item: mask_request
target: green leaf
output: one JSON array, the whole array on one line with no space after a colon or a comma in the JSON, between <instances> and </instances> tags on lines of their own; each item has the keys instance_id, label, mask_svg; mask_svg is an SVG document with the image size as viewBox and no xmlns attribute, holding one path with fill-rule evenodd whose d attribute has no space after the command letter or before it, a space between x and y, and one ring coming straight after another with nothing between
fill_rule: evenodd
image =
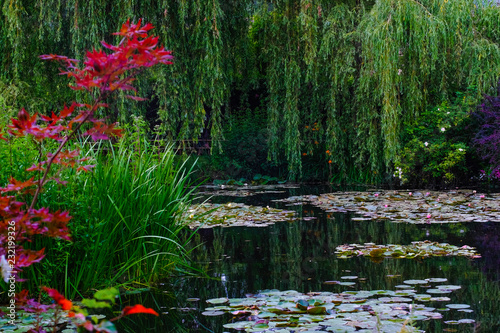
<instances>
[{"instance_id":1,"label":"green leaf","mask_svg":"<svg viewBox=\"0 0 500 333\"><path fill-rule=\"evenodd\" d=\"M119 295L119 291L115 288L110 288L106 289L97 291L94 295L94 298L98 300L107 300L113 303L114 304L116 297L120 296Z\"/></svg>"},{"instance_id":2,"label":"green leaf","mask_svg":"<svg viewBox=\"0 0 500 333\"><path fill-rule=\"evenodd\" d=\"M98 301L94 299L83 299L82 302L83 305L88 308L111 308L111 304L108 302L102 301Z\"/></svg>"}]
</instances>

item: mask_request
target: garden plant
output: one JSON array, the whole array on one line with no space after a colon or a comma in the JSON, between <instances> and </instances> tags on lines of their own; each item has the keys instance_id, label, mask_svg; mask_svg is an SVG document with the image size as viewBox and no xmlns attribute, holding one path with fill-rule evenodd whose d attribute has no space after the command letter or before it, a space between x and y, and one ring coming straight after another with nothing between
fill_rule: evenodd
<instances>
[{"instance_id":1,"label":"garden plant","mask_svg":"<svg viewBox=\"0 0 500 333\"><path fill-rule=\"evenodd\" d=\"M57 114L53 112L51 116L47 116L35 114L31 115L23 108L18 114L17 119L12 119L7 135L11 137L31 137L41 148L46 141L55 140L58 145L54 152L43 152L38 161L25 171L36 174L27 180L19 180L11 178L6 186L0 189L0 215L2 219L0 226L0 251L2 275L5 283L9 283L9 294L14 304L12 292L16 290L15 282L23 282L22 273L24 269L42 260L45 256L44 249L33 249L37 238L41 236L70 240L69 222L71 218L68 211L52 211L47 207L38 207L37 203L44 186L49 182L65 183L58 177L63 168L74 168L78 171L89 172L95 165L85 164L89 157L79 158L80 150L70 150L66 147L72 138L89 136L94 140L108 140L121 135L121 130L110 124L100 117L99 110L107 107L106 100L114 93L120 91L136 91L132 84L137 75L146 68L161 64L172 64L173 55L162 46L158 46L158 38L147 34L154 27L150 24L142 25L140 19L135 25L128 20L116 34L122 38L117 46L102 42L103 47L113 52L108 53L102 50L87 51L83 67L78 67L78 61L67 57L52 54L39 56L41 59L58 61L65 68L61 73L73 79L72 89L88 91L93 101L89 103L81 103L73 102L70 106L66 106ZM54 289L44 287L45 292L65 311L75 310L72 304ZM31 299L26 299L26 292L22 292L16 297L35 312L45 312L48 308ZM137 313L157 313L139 305L123 309L122 315ZM88 322L83 326L90 330L102 331ZM130 99L143 100L135 95L127 95ZM36 332L44 332L37 322ZM7 140L3 133L0 138Z\"/></svg>"}]
</instances>

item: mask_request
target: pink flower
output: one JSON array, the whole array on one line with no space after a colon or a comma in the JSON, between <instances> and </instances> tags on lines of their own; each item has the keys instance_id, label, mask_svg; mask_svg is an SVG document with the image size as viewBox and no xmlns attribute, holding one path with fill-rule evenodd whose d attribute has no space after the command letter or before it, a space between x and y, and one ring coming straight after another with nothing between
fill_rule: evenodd
<instances>
[{"instance_id":1,"label":"pink flower","mask_svg":"<svg viewBox=\"0 0 500 333\"><path fill-rule=\"evenodd\" d=\"M485 197L485 195L480 195L480 199L484 199Z\"/></svg>"},{"instance_id":2,"label":"pink flower","mask_svg":"<svg viewBox=\"0 0 500 333\"><path fill-rule=\"evenodd\" d=\"M427 214L426 218L431 218L431 214Z\"/></svg>"},{"instance_id":3,"label":"pink flower","mask_svg":"<svg viewBox=\"0 0 500 333\"><path fill-rule=\"evenodd\" d=\"M412 192L409 192L409 196L412 196Z\"/></svg>"},{"instance_id":4,"label":"pink flower","mask_svg":"<svg viewBox=\"0 0 500 333\"><path fill-rule=\"evenodd\" d=\"M374 196L377 197L380 195L377 193L375 193Z\"/></svg>"}]
</instances>

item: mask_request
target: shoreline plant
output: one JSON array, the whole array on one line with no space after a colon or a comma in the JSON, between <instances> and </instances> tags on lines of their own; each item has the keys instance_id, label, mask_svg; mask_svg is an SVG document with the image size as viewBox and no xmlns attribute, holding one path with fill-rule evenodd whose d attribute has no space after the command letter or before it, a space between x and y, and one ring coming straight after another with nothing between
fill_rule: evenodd
<instances>
[{"instance_id":1,"label":"shoreline plant","mask_svg":"<svg viewBox=\"0 0 500 333\"><path fill-rule=\"evenodd\" d=\"M136 76L147 68L160 64L172 64L173 55L162 46L158 46L158 37L148 35L148 31L154 28L151 23L141 25L141 19L135 25L128 20L115 35L123 37L117 46L102 42L103 47L113 52L107 53L102 50L87 51L85 60L82 67L78 67L78 60L52 54L39 56L44 60L58 61L65 68L60 72L75 81L69 88L76 90L86 90L90 96L92 103L72 102L69 107L65 105L58 115L53 112L50 116L35 114L31 115L23 108L19 111L17 119L12 119L7 131L11 137L30 137L40 148L39 160L25 171L36 174L27 180L18 180L11 177L8 184L0 189L0 255L3 280L7 283L11 281L22 282L21 272L26 268L44 259L44 248L36 250L30 247L38 236L71 240L68 223L71 218L68 211L52 211L45 207L38 207L37 202L44 187L48 182L66 183L59 176L62 169L75 167L77 171L89 172L95 165L87 164L88 157L80 158L80 151L67 149L68 142L75 137L90 137L94 140L107 140L121 136L121 130L115 127L114 123L108 124L105 119L99 119L99 111L107 107L106 100L114 93L120 91L136 91L132 84ZM43 289L66 311L73 309L71 303L53 289ZM57 141L59 147L53 152L42 152L43 142ZM135 95L126 95L134 100L145 100ZM0 133L0 139L7 140L4 134Z\"/></svg>"}]
</instances>

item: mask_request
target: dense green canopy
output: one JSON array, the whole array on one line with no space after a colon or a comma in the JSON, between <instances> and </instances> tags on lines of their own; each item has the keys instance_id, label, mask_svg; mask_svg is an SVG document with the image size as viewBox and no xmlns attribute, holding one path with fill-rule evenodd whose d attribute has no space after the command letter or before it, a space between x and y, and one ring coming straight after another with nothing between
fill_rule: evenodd
<instances>
[{"instance_id":1,"label":"dense green canopy","mask_svg":"<svg viewBox=\"0 0 500 333\"><path fill-rule=\"evenodd\" d=\"M301 0L254 1L248 0L174 0L62 1L4 0L0 14L0 106L10 110L22 106L44 113L74 99L84 99L85 95L64 89L65 79L56 76L56 65L39 61L38 55L48 53L62 54L82 59L85 49L98 47L100 40L109 40L127 18L137 19L141 17L155 25L162 41L176 56L175 64L157 69L138 82L138 95L150 97L150 103L137 104L121 98L111 108L125 122L129 113L157 112L163 124L162 130L172 139L197 138L207 128L214 139L221 139L224 116L231 112L228 98L237 91L244 96L254 89L266 91L261 97L268 112L270 159L286 159L291 175L300 174L303 155L315 155L332 162L330 167L343 174L353 167L379 174L391 168L398 155L403 122L412 122L422 110L455 97L456 92L475 86L479 97L490 91L500 75L500 7L469 0L378 0L374 3L361 1Z\"/></svg>"}]
</instances>

